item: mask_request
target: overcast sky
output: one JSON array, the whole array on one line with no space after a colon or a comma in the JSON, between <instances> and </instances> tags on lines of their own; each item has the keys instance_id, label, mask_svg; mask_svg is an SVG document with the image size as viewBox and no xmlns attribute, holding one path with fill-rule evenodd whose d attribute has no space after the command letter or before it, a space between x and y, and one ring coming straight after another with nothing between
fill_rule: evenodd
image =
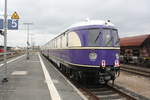
<instances>
[{"instance_id":1,"label":"overcast sky","mask_svg":"<svg viewBox=\"0 0 150 100\"><path fill-rule=\"evenodd\" d=\"M85 20L85 18L105 20L111 20L112 23L118 28L120 37L124 37L129 36L145 34L150 34L150 0L8 0L8 15L10 15L15 11L19 14L20 18L19 23L19 30L17 31L8 31L8 45L11 46L26 46L26 27L21 23L28 22L32 22L33 24L30 28L30 41L34 42L37 45L42 45L52 38L72 24L80 21ZM4 0L0 0L0 17L2 18L3 13L4 9ZM0 38L0 44L3 44L3 39L1 35Z\"/></svg>"}]
</instances>

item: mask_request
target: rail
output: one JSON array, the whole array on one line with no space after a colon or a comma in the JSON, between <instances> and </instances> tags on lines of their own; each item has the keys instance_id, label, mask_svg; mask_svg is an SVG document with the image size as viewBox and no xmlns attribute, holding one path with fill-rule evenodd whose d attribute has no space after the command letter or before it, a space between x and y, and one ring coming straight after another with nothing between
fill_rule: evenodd
<instances>
[{"instance_id":1,"label":"rail","mask_svg":"<svg viewBox=\"0 0 150 100\"><path fill-rule=\"evenodd\" d=\"M80 88L80 92L81 91L86 95L89 100L112 100L116 99L123 100L138 100L132 96L129 95L121 91L117 90L117 89L112 87L108 85L106 85L99 87L85 88Z\"/></svg>"},{"instance_id":2,"label":"rail","mask_svg":"<svg viewBox=\"0 0 150 100\"><path fill-rule=\"evenodd\" d=\"M120 67L122 71L128 72L131 73L140 75L146 77L150 77L150 68L141 67L137 67L126 65L121 65L121 67Z\"/></svg>"}]
</instances>

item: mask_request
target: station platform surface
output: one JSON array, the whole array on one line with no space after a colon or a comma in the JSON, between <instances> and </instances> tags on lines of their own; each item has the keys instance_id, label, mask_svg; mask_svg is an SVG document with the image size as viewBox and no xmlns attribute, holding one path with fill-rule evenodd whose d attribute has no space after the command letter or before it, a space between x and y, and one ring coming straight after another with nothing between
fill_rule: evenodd
<instances>
[{"instance_id":1,"label":"station platform surface","mask_svg":"<svg viewBox=\"0 0 150 100\"><path fill-rule=\"evenodd\" d=\"M149 78L142 76L126 72L122 71L121 70L120 75L115 81L115 84L118 86L124 87L126 89L133 92L134 93L138 94L139 96L143 96L146 98L143 100L150 100L150 78Z\"/></svg>"},{"instance_id":2,"label":"station platform surface","mask_svg":"<svg viewBox=\"0 0 150 100\"><path fill-rule=\"evenodd\" d=\"M86 99L81 92L80 92L64 77L49 63L38 53L34 53L30 54L30 59L28 60L26 60L26 56L24 55L17 57L8 62L8 82L6 83L0 83L0 100L81 100ZM2 66L2 64L0 64L0 69Z\"/></svg>"}]
</instances>

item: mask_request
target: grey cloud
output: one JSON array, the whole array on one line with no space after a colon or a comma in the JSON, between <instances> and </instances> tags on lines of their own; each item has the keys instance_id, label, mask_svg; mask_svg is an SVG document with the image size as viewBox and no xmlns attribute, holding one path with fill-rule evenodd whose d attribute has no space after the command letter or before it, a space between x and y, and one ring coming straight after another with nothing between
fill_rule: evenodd
<instances>
[{"instance_id":1,"label":"grey cloud","mask_svg":"<svg viewBox=\"0 0 150 100\"><path fill-rule=\"evenodd\" d=\"M17 11L19 13L20 17L21 18L20 23L27 22L33 22L34 24L31 28L32 33L35 32L38 34L57 34L65 29L72 24L79 21L84 20L87 16L91 19L97 19L108 20L108 19L118 27L121 38L122 37L130 35L150 33L150 27L149 29L150 23L150 15L149 11L150 7L150 1L148 0L8 0L9 13L13 13L13 11ZM21 25L20 24L20 29L25 29L25 26Z\"/></svg>"}]
</instances>

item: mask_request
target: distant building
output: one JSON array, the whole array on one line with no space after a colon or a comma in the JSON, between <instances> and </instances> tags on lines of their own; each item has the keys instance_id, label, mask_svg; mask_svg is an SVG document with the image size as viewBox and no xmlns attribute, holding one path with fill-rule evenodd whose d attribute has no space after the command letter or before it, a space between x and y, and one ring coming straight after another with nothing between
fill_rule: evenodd
<instances>
[{"instance_id":1,"label":"distant building","mask_svg":"<svg viewBox=\"0 0 150 100\"><path fill-rule=\"evenodd\" d=\"M148 63L149 65L150 57L150 34L146 34L148 35L144 35L129 37L121 38L120 40L121 52L120 61L126 63Z\"/></svg>"},{"instance_id":2,"label":"distant building","mask_svg":"<svg viewBox=\"0 0 150 100\"><path fill-rule=\"evenodd\" d=\"M146 34L148 35L144 35L129 37L122 38L120 39L121 53L132 56L150 56L150 34Z\"/></svg>"}]
</instances>

